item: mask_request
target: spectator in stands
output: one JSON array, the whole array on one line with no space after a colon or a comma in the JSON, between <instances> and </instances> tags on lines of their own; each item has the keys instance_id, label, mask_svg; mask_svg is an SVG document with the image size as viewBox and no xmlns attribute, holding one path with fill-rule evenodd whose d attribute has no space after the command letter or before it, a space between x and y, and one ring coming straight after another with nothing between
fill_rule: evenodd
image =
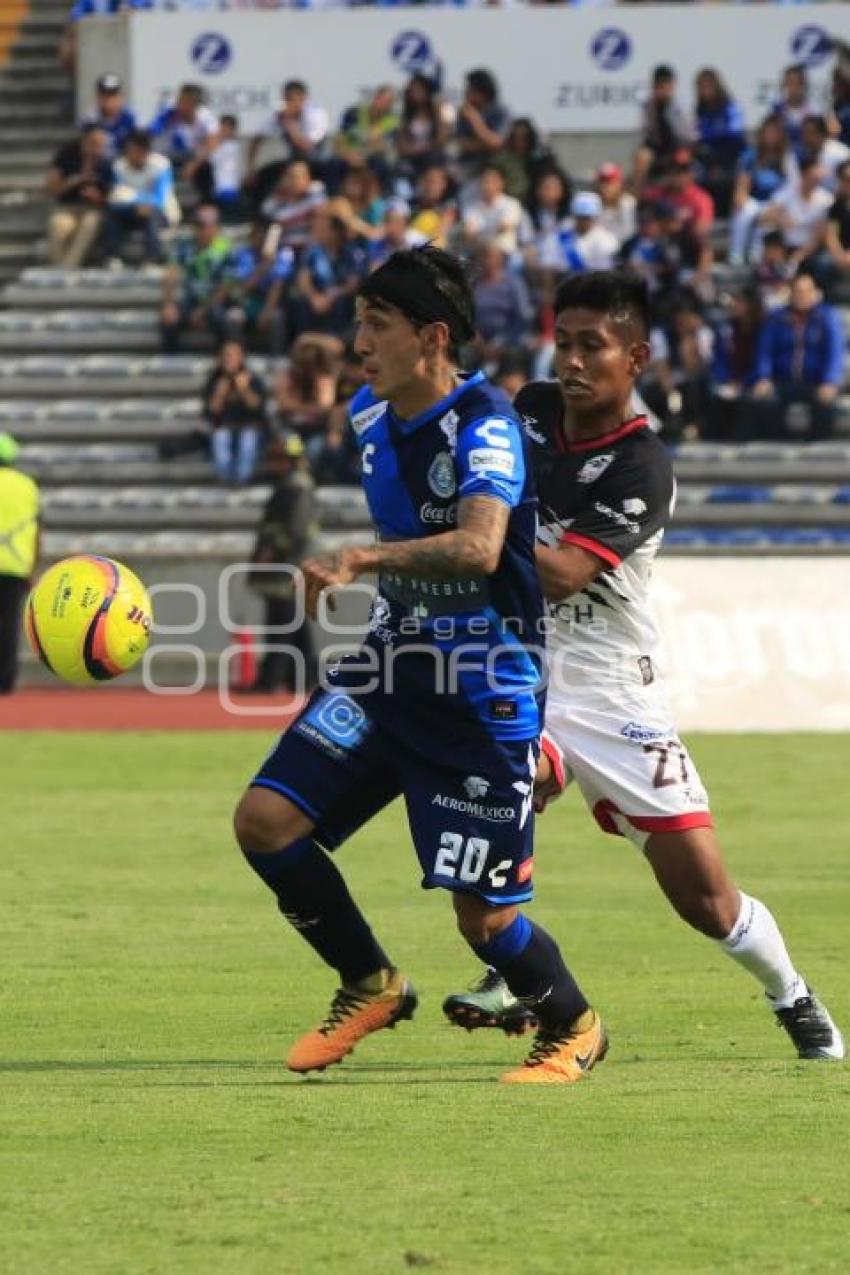
<instances>
[{"instance_id":1,"label":"spectator in stands","mask_svg":"<svg viewBox=\"0 0 850 1275\"><path fill-rule=\"evenodd\" d=\"M263 512L252 555L252 562L264 567L296 568L310 550L312 540L318 532L315 487L302 440L297 433L287 432L275 439L268 448L264 466L274 485ZM256 682L250 689L253 693L306 692L316 683L315 657L309 622L303 607L297 612L298 597L293 570L258 570L249 574L249 587L264 599L267 633L262 645L278 649L267 650L261 661Z\"/></svg>"},{"instance_id":2,"label":"spectator in stands","mask_svg":"<svg viewBox=\"0 0 850 1275\"><path fill-rule=\"evenodd\" d=\"M533 316L533 307L527 287L521 274L507 268L508 256L495 240L485 242L480 250L477 262L479 273L474 289L478 327L478 339L476 343L476 361L494 365L506 351L522 346L525 342Z\"/></svg>"},{"instance_id":3,"label":"spectator in stands","mask_svg":"<svg viewBox=\"0 0 850 1275\"><path fill-rule=\"evenodd\" d=\"M209 161L212 173L213 200L224 220L230 222L238 221L246 212L246 202L242 192L243 178L242 145L239 139L239 120L234 114L223 114L220 119L219 131L211 152Z\"/></svg>"},{"instance_id":4,"label":"spectator in stands","mask_svg":"<svg viewBox=\"0 0 850 1275\"><path fill-rule=\"evenodd\" d=\"M3 432L0 436L0 695L8 695L14 690L18 668L18 655L25 601L38 563L40 540L39 507L40 503L38 487L32 478L14 467L19 454L18 444L10 434Z\"/></svg>"},{"instance_id":5,"label":"spectator in stands","mask_svg":"<svg viewBox=\"0 0 850 1275\"><path fill-rule=\"evenodd\" d=\"M198 84L186 83L181 86L174 103L160 111L150 126L155 148L171 160L175 174L183 181L194 185L202 201L212 203L214 195L212 170L209 160L219 132L219 120L204 103L204 90Z\"/></svg>"},{"instance_id":6,"label":"spectator in stands","mask_svg":"<svg viewBox=\"0 0 850 1275\"><path fill-rule=\"evenodd\" d=\"M674 294L679 285L683 271L682 235L677 226L676 211L668 201L642 202L638 208L638 231L635 237L624 245L621 255L623 263L645 278L654 305L659 309Z\"/></svg>"},{"instance_id":7,"label":"spectator in stands","mask_svg":"<svg viewBox=\"0 0 850 1275\"><path fill-rule=\"evenodd\" d=\"M370 269L375 269L386 261L394 252L421 246L426 242L425 236L411 227L411 209L406 201L394 196L386 202L385 211L379 237L370 242L368 248L368 261Z\"/></svg>"},{"instance_id":8,"label":"spectator in stands","mask_svg":"<svg viewBox=\"0 0 850 1275\"><path fill-rule=\"evenodd\" d=\"M272 356L282 355L285 346L284 289L295 273L295 255L291 248L276 246L277 237L266 222L258 221L253 224L248 242L233 249L225 264L223 274L228 334L260 341Z\"/></svg>"},{"instance_id":9,"label":"spectator in stands","mask_svg":"<svg viewBox=\"0 0 850 1275\"><path fill-rule=\"evenodd\" d=\"M668 201L676 209L680 226L688 228L697 238L705 237L713 224L714 208L712 197L695 181L695 167L692 152L684 148L675 152L670 158L669 164L658 185L647 188L644 193L644 198Z\"/></svg>"},{"instance_id":10,"label":"spectator in stands","mask_svg":"<svg viewBox=\"0 0 850 1275\"><path fill-rule=\"evenodd\" d=\"M174 191L171 163L166 156L152 152L150 134L140 130L130 134L126 141L123 153L114 166L115 183L110 193L104 233L104 252L111 261L121 261L127 236L135 231L141 232L144 242L144 261L159 262L162 256L159 233L166 226L179 224L180 211Z\"/></svg>"},{"instance_id":11,"label":"spectator in stands","mask_svg":"<svg viewBox=\"0 0 850 1275\"><path fill-rule=\"evenodd\" d=\"M328 333L343 338L352 323L354 311L354 296L365 272L362 254L358 253L351 241L346 223L341 217L327 210L319 209L313 215L310 241L304 252L296 278L296 294L291 307L292 329L295 334L310 332Z\"/></svg>"},{"instance_id":12,"label":"spectator in stands","mask_svg":"<svg viewBox=\"0 0 850 1275\"><path fill-rule=\"evenodd\" d=\"M248 484L253 477L261 444L266 428L266 387L261 377L247 367L244 347L239 340L228 339L221 346L216 364L209 377L203 392L203 413L211 428L213 465L217 476L222 482L238 485Z\"/></svg>"},{"instance_id":13,"label":"spectator in stands","mask_svg":"<svg viewBox=\"0 0 850 1275\"><path fill-rule=\"evenodd\" d=\"M432 166L423 171L415 188L413 210L410 225L411 229L439 247L445 248L458 219L458 210L448 171L444 166Z\"/></svg>"},{"instance_id":14,"label":"spectator in stands","mask_svg":"<svg viewBox=\"0 0 850 1275\"><path fill-rule=\"evenodd\" d=\"M656 179L666 168L674 153L692 142L692 132L684 112L676 100L677 78L674 70L669 65L658 65L652 72L650 94L642 109L641 137L634 161L634 187L640 193L647 182Z\"/></svg>"},{"instance_id":15,"label":"spectator in stands","mask_svg":"<svg viewBox=\"0 0 850 1275\"><path fill-rule=\"evenodd\" d=\"M714 334L704 320L699 300L692 292L680 293L666 322L653 328L650 340L651 355L647 378L641 385L641 393L652 411L660 418L665 432L689 440L699 437L699 423L703 419L708 398L709 375L713 359Z\"/></svg>"},{"instance_id":16,"label":"spectator in stands","mask_svg":"<svg viewBox=\"0 0 850 1275\"><path fill-rule=\"evenodd\" d=\"M347 202L350 211L347 218L350 231L361 238L368 240L378 239L382 232L382 225L386 209L386 200L382 197L378 180L372 169L366 167L352 170L344 177L340 197ZM335 206L340 206L338 199Z\"/></svg>"},{"instance_id":17,"label":"spectator in stands","mask_svg":"<svg viewBox=\"0 0 850 1275\"><path fill-rule=\"evenodd\" d=\"M758 287L748 286L728 297L725 303L726 317L718 326L714 336L712 365L710 375L710 392L701 429L702 438L729 441L742 441L749 436L749 407L746 396L756 381L756 359L758 340L765 315Z\"/></svg>"},{"instance_id":18,"label":"spectator in stands","mask_svg":"<svg viewBox=\"0 0 850 1275\"><path fill-rule=\"evenodd\" d=\"M478 177L484 167L504 147L510 124L509 113L500 100L497 81L490 71L480 68L470 71L466 76L463 100L459 109L455 137L459 153L459 169L461 180L466 181Z\"/></svg>"},{"instance_id":19,"label":"spectator in stands","mask_svg":"<svg viewBox=\"0 0 850 1275\"><path fill-rule=\"evenodd\" d=\"M60 147L53 159L45 184L47 193L53 197L55 205L48 222L48 253L51 264L70 269L77 268L83 264L97 241L112 180L112 167L108 158L109 139L105 131L97 126L87 126L77 139Z\"/></svg>"},{"instance_id":20,"label":"spectator in stands","mask_svg":"<svg viewBox=\"0 0 850 1275\"><path fill-rule=\"evenodd\" d=\"M318 164L325 156L329 130L329 119L326 111L310 99L308 86L302 80L290 79L282 85L280 105L250 142L248 152L246 182L255 206L259 208L277 184L284 169L293 160L300 160L311 166ZM277 153L275 158L258 169L256 163L261 147L273 140Z\"/></svg>"},{"instance_id":21,"label":"spectator in stands","mask_svg":"<svg viewBox=\"0 0 850 1275\"><path fill-rule=\"evenodd\" d=\"M790 290L790 283L797 270L796 260L781 230L769 231L763 236L761 258L753 270L753 281L758 290L764 311L771 311L787 304Z\"/></svg>"},{"instance_id":22,"label":"spectator in stands","mask_svg":"<svg viewBox=\"0 0 850 1275\"><path fill-rule=\"evenodd\" d=\"M402 100L400 125L396 140L396 149L399 160L398 171L414 184L426 168L445 163L445 150L452 120L451 113L442 103L435 83L427 75L415 73L405 88Z\"/></svg>"},{"instance_id":23,"label":"spectator in stands","mask_svg":"<svg viewBox=\"0 0 850 1275\"><path fill-rule=\"evenodd\" d=\"M850 45L833 38L833 47L837 57L832 79L832 124L833 130L838 139L846 145L850 146Z\"/></svg>"},{"instance_id":24,"label":"spectator in stands","mask_svg":"<svg viewBox=\"0 0 850 1275\"><path fill-rule=\"evenodd\" d=\"M602 209L601 197L594 191L580 191L573 196L570 208L571 220L559 233L559 241L565 268L570 271L606 270L612 267L620 246L613 233L600 225L599 220Z\"/></svg>"},{"instance_id":25,"label":"spectator in stands","mask_svg":"<svg viewBox=\"0 0 850 1275\"><path fill-rule=\"evenodd\" d=\"M530 197L528 208L530 229L526 257L529 265L539 271L557 272L563 270L563 254L559 235L568 221L571 199L571 185L565 173L561 169L553 168L539 176Z\"/></svg>"},{"instance_id":26,"label":"spectator in stands","mask_svg":"<svg viewBox=\"0 0 850 1275\"><path fill-rule=\"evenodd\" d=\"M505 192L505 180L501 168L495 162L488 162L482 168L478 179L476 196L467 206L463 214L462 224L465 237L469 242L492 241L511 257L518 251L520 235L526 215L519 200Z\"/></svg>"},{"instance_id":27,"label":"spectator in stands","mask_svg":"<svg viewBox=\"0 0 850 1275\"><path fill-rule=\"evenodd\" d=\"M811 274L800 270L791 285L790 305L767 316L758 341L753 407L758 409L757 422L761 436L783 438L788 436L788 407L799 402L808 406L810 417L809 436L814 439L828 438L833 430L837 399L844 377L843 366L845 349L840 314L826 303Z\"/></svg>"},{"instance_id":28,"label":"spectator in stands","mask_svg":"<svg viewBox=\"0 0 850 1275\"><path fill-rule=\"evenodd\" d=\"M806 117L817 113L817 109L810 97L807 70L802 64L794 64L787 67L783 73L780 98L773 103L770 113L778 118L782 123L792 148L799 156L802 152L802 125Z\"/></svg>"},{"instance_id":29,"label":"spectator in stands","mask_svg":"<svg viewBox=\"0 0 850 1275\"><path fill-rule=\"evenodd\" d=\"M282 173L275 189L262 204L262 217L280 227L281 243L297 252L309 242L311 225L315 212L327 202L327 194L324 184L312 178L309 166L302 160L291 160Z\"/></svg>"},{"instance_id":30,"label":"spectator in stands","mask_svg":"<svg viewBox=\"0 0 850 1275\"><path fill-rule=\"evenodd\" d=\"M109 140L108 158L115 159L122 153L128 136L137 129L136 119L133 111L127 107L120 78L113 74L104 74L98 78L95 88L96 96L95 109L84 116L79 127L83 129L93 126L103 129L107 133Z\"/></svg>"},{"instance_id":31,"label":"spectator in stands","mask_svg":"<svg viewBox=\"0 0 850 1275\"><path fill-rule=\"evenodd\" d=\"M306 332L298 337L291 348L289 366L281 370L275 383L274 393L277 421L282 429L296 432L307 442L322 435L330 412L338 401L338 380L345 347L340 339L329 334Z\"/></svg>"},{"instance_id":32,"label":"spectator in stands","mask_svg":"<svg viewBox=\"0 0 850 1275\"><path fill-rule=\"evenodd\" d=\"M496 385L513 401L529 379L529 363L526 353L519 351L512 351L505 354L500 361L495 371L493 378Z\"/></svg>"},{"instance_id":33,"label":"spectator in stands","mask_svg":"<svg viewBox=\"0 0 850 1275\"><path fill-rule=\"evenodd\" d=\"M850 278L850 161L846 161L837 170L838 183L835 201L829 211L823 234L823 244L825 259L822 264L823 277L828 287L832 287L839 280Z\"/></svg>"},{"instance_id":34,"label":"spectator in stands","mask_svg":"<svg viewBox=\"0 0 850 1275\"><path fill-rule=\"evenodd\" d=\"M336 385L336 400L325 420L323 430L314 434L307 446L312 470L317 484L359 485L361 476L360 451L349 422L349 404L364 382L361 359L351 347L347 347L342 357Z\"/></svg>"},{"instance_id":35,"label":"spectator in stands","mask_svg":"<svg viewBox=\"0 0 850 1275\"><path fill-rule=\"evenodd\" d=\"M348 108L342 116L339 132L334 142L335 162L328 165L332 190L338 188L347 172L352 168L371 167L378 177L382 190L389 190L395 155L395 146L400 124L399 116L395 107L396 91L391 85L379 85L368 101Z\"/></svg>"},{"instance_id":36,"label":"spectator in stands","mask_svg":"<svg viewBox=\"0 0 850 1275\"><path fill-rule=\"evenodd\" d=\"M826 118L822 115L809 115L803 121L801 129L801 152L803 157L813 160L819 165L823 173L823 185L833 193L837 186L837 171L841 164L850 159L850 148L840 141L830 137Z\"/></svg>"},{"instance_id":37,"label":"spectator in stands","mask_svg":"<svg viewBox=\"0 0 850 1275\"><path fill-rule=\"evenodd\" d=\"M798 170L796 157L790 144L781 119L777 116L769 116L762 122L757 131L753 146L744 151L739 160L732 195L732 212L729 257L732 264L739 264L749 259L756 222L765 205L784 185L797 179Z\"/></svg>"},{"instance_id":38,"label":"spectator in stands","mask_svg":"<svg viewBox=\"0 0 850 1275\"><path fill-rule=\"evenodd\" d=\"M746 137L743 113L718 71L713 68L703 68L696 77L695 121L696 125L695 154L700 184L711 196L719 216L725 218L729 212L733 185L738 161L746 146Z\"/></svg>"},{"instance_id":39,"label":"spectator in stands","mask_svg":"<svg viewBox=\"0 0 850 1275\"><path fill-rule=\"evenodd\" d=\"M544 172L556 166L556 160L550 149L544 145L532 121L526 117L520 117L513 120L508 131L504 146L499 155L499 165L505 178L505 186L507 193L526 203L538 177Z\"/></svg>"},{"instance_id":40,"label":"spectator in stands","mask_svg":"<svg viewBox=\"0 0 850 1275\"><path fill-rule=\"evenodd\" d=\"M778 229L782 231L798 262L815 250L819 242L828 212L834 201L834 196L822 185L823 171L816 160L804 158L799 162L799 177L786 184L767 202L759 216L758 223L761 230Z\"/></svg>"},{"instance_id":41,"label":"spectator in stands","mask_svg":"<svg viewBox=\"0 0 850 1275\"><path fill-rule=\"evenodd\" d=\"M605 163L597 171L595 177L595 185L601 200L601 211L599 215L599 225L612 233L621 246L635 234L637 226L637 202L635 196L625 189L624 171L617 164Z\"/></svg>"},{"instance_id":42,"label":"spectator in stands","mask_svg":"<svg viewBox=\"0 0 850 1275\"><path fill-rule=\"evenodd\" d=\"M224 273L231 250L230 240L222 232L217 208L210 205L202 205L196 210L193 220L193 235L191 240L177 242L163 281L163 298L160 317L163 352L171 354L179 352L181 336L187 330L211 330L219 341L226 332L226 315L224 305Z\"/></svg>"}]
</instances>

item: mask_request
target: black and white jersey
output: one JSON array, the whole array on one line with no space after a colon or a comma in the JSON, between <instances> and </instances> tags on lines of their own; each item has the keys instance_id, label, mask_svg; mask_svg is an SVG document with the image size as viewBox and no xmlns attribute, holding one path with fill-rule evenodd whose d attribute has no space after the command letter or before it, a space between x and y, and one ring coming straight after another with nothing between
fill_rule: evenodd
<instances>
[{"instance_id":1,"label":"black and white jersey","mask_svg":"<svg viewBox=\"0 0 850 1275\"><path fill-rule=\"evenodd\" d=\"M639 686L652 684L658 674L659 632L647 597L651 570L675 503L675 482L667 450L641 415L631 419L615 431L587 442L569 444L564 431L564 405L559 386L552 382L534 382L523 388L514 401L529 437L539 499L537 542L545 545L574 544L592 552L607 565L589 585L563 602L548 604L554 625L548 645L568 683L608 680ZM550 693L557 693L560 677L554 670Z\"/></svg>"}]
</instances>

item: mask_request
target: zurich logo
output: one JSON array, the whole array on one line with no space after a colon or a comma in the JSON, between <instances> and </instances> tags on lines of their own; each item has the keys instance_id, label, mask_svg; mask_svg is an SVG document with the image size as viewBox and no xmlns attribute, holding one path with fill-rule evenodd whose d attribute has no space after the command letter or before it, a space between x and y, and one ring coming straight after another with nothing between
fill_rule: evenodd
<instances>
[{"instance_id":1,"label":"zurich logo","mask_svg":"<svg viewBox=\"0 0 850 1275\"><path fill-rule=\"evenodd\" d=\"M590 46L590 52L593 59L602 70L612 71L621 69L629 60L632 54L632 41L628 34L620 28L609 27L601 30L594 37Z\"/></svg>"},{"instance_id":2,"label":"zurich logo","mask_svg":"<svg viewBox=\"0 0 850 1275\"><path fill-rule=\"evenodd\" d=\"M432 63L433 56L429 38L425 33L409 30L399 34L392 43L390 50L391 59L400 69L410 74L420 71L425 71Z\"/></svg>"},{"instance_id":3,"label":"zurich logo","mask_svg":"<svg viewBox=\"0 0 850 1275\"><path fill-rule=\"evenodd\" d=\"M806 66L817 66L824 62L833 52L833 40L829 33L821 27L816 25L806 25L796 30L791 37L790 44L790 55L795 62L799 62Z\"/></svg>"},{"instance_id":4,"label":"zurich logo","mask_svg":"<svg viewBox=\"0 0 850 1275\"><path fill-rule=\"evenodd\" d=\"M197 37L191 46L190 55L193 66L203 75L216 75L225 71L230 64L233 55L230 43L224 36L213 32L207 32Z\"/></svg>"}]
</instances>

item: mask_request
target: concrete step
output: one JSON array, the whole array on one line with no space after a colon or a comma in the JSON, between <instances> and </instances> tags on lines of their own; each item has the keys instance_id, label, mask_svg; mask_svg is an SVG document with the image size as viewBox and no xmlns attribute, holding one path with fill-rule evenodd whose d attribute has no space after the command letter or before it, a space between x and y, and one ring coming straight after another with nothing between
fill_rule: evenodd
<instances>
[{"instance_id":1,"label":"concrete step","mask_svg":"<svg viewBox=\"0 0 850 1275\"><path fill-rule=\"evenodd\" d=\"M42 97L28 98L22 101L16 90L0 90L0 118L3 122L4 130L16 124L23 126L28 131L53 126L58 129L65 129L72 132L75 125L74 117L69 117L67 102L63 97L57 94L46 94Z\"/></svg>"},{"instance_id":2,"label":"concrete step","mask_svg":"<svg viewBox=\"0 0 850 1275\"><path fill-rule=\"evenodd\" d=\"M14 155L14 163L10 162L12 157L6 154L6 167L29 167L41 163L45 168L58 146L72 138L74 133L74 125L72 120L59 120L51 124L41 122L37 125L31 125L28 118L21 121L26 127L6 127L12 123L8 112L4 110L0 119L0 150L5 153L12 151L31 154L31 161L22 160L18 155Z\"/></svg>"},{"instance_id":3,"label":"concrete step","mask_svg":"<svg viewBox=\"0 0 850 1275\"><path fill-rule=\"evenodd\" d=\"M137 398L185 398L198 393L211 366L210 356L184 355L180 356L142 355L138 357L99 354L86 356L51 355L27 355L0 359L0 400L15 398L30 400L36 395L42 399L86 398L103 400L124 399L131 394ZM251 364L262 373L266 361L252 358Z\"/></svg>"},{"instance_id":4,"label":"concrete step","mask_svg":"<svg viewBox=\"0 0 850 1275\"><path fill-rule=\"evenodd\" d=\"M0 392L0 429L12 432L23 444L39 446L52 444L61 446L84 439L90 444L147 445L151 452L159 440L206 428L201 416L198 396L160 398L152 395L142 398L115 397L111 398L72 397L75 389L89 395L92 387L79 378L80 384L71 379L67 385L67 397L53 399L35 398L12 399ZM42 390L34 382L30 387L31 393Z\"/></svg>"},{"instance_id":5,"label":"concrete step","mask_svg":"<svg viewBox=\"0 0 850 1275\"><path fill-rule=\"evenodd\" d=\"M72 86L68 78L58 73L53 74L33 71L30 64L22 69L26 72L15 77L8 76L5 69L0 74L0 101L37 102L41 100L62 97L66 102Z\"/></svg>"},{"instance_id":6,"label":"concrete step","mask_svg":"<svg viewBox=\"0 0 850 1275\"><path fill-rule=\"evenodd\" d=\"M69 91L72 87L72 79L60 70L55 56L39 58L28 58L25 64L11 60L0 72L0 84L14 84L20 81L31 81L37 77L39 83L45 83Z\"/></svg>"},{"instance_id":7,"label":"concrete step","mask_svg":"<svg viewBox=\"0 0 850 1275\"><path fill-rule=\"evenodd\" d=\"M118 289L109 289L84 285L74 286L73 281L66 287L58 286L34 288L17 279L0 293L0 304L25 309L41 309L51 306L76 306L108 310L128 306L144 306L155 309L161 296L161 280L157 277L144 282Z\"/></svg>"}]
</instances>

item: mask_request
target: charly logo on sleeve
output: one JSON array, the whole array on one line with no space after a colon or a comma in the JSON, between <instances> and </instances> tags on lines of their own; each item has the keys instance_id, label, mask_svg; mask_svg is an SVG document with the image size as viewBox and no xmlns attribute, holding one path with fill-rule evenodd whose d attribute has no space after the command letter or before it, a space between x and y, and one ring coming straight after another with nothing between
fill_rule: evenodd
<instances>
[{"instance_id":1,"label":"charly logo on sleeve","mask_svg":"<svg viewBox=\"0 0 850 1275\"><path fill-rule=\"evenodd\" d=\"M429 487L438 498L447 499L455 493L457 487L457 483L454 466L451 455L444 451L436 454L427 472L427 479Z\"/></svg>"}]
</instances>

